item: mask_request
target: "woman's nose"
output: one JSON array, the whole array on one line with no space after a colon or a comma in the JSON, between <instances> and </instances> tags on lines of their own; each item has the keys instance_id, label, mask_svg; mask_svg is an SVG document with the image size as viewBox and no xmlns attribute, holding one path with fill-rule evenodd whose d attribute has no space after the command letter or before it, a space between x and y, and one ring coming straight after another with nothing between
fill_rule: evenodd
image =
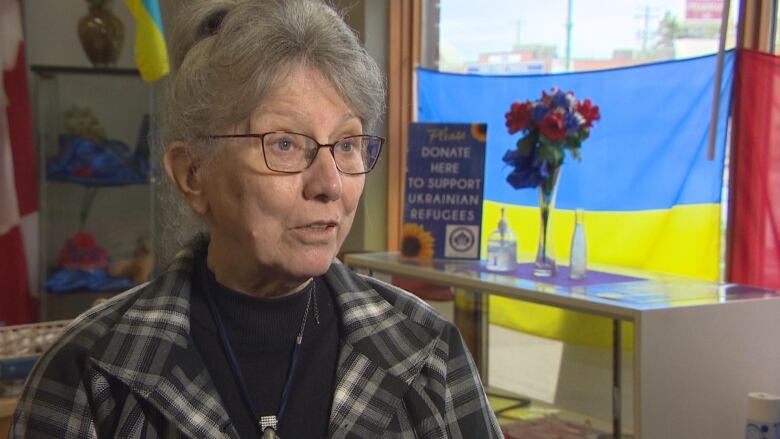
<instances>
[{"instance_id":1,"label":"woman's nose","mask_svg":"<svg viewBox=\"0 0 780 439\"><path fill-rule=\"evenodd\" d=\"M328 201L340 198L342 191L342 174L338 171L331 148L326 147L319 148L310 166L304 172L306 180L304 186L304 194L307 199L319 198Z\"/></svg>"}]
</instances>

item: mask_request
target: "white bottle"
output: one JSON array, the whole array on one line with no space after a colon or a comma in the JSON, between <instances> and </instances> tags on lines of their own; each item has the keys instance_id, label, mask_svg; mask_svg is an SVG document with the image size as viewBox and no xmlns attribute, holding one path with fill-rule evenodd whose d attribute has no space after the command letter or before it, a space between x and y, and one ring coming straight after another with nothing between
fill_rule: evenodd
<instances>
[{"instance_id":1,"label":"white bottle","mask_svg":"<svg viewBox=\"0 0 780 439\"><path fill-rule=\"evenodd\" d=\"M488 240L487 259L486 269L493 271L511 271L516 269L517 251L517 242L516 235L509 227L505 217L505 209L501 208L501 218L496 229L490 235Z\"/></svg>"},{"instance_id":2,"label":"white bottle","mask_svg":"<svg viewBox=\"0 0 780 439\"><path fill-rule=\"evenodd\" d=\"M584 226L584 211L581 209L577 209L575 215L575 224L571 242L570 261L570 279L582 279L586 277L587 271L587 249Z\"/></svg>"}]
</instances>

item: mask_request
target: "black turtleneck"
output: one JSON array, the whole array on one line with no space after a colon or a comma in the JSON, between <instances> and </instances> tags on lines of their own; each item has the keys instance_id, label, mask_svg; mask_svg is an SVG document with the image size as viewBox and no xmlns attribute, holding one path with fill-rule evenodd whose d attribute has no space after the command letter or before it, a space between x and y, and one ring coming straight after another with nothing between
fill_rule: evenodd
<instances>
[{"instance_id":1,"label":"black turtleneck","mask_svg":"<svg viewBox=\"0 0 780 439\"><path fill-rule=\"evenodd\" d=\"M204 294L212 294L245 382L259 416L276 415L280 404L283 387L287 379L295 339L299 330L309 296L313 291L313 301L309 309L298 363L284 416L279 422L279 436L283 438L318 438L326 435L334 386L339 343L338 322L330 290L325 282L318 277L300 292L280 298L258 298L232 290L218 283L206 263L206 250L196 253L192 280L193 290L191 305L191 336L202 357L223 402L225 409L241 438L258 438L258 430L249 410L244 403L236 381L232 373Z\"/></svg>"}]
</instances>

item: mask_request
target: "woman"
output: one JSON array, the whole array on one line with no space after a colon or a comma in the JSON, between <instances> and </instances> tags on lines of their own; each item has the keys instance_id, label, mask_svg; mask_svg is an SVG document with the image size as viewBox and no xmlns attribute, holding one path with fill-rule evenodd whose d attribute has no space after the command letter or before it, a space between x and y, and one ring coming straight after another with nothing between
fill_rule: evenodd
<instances>
[{"instance_id":1,"label":"woman","mask_svg":"<svg viewBox=\"0 0 780 439\"><path fill-rule=\"evenodd\" d=\"M368 134L381 113L384 89L379 70L338 15L323 3L311 0L194 1L181 13L173 39L172 57L174 71L169 79L164 165L173 187L206 229L179 253L166 271L155 280L125 293L78 318L58 343L42 357L29 379L12 426L11 437L261 437L312 438L431 437L484 438L501 436L473 364L456 329L411 295L392 286L354 274L335 259L353 221L367 173L374 167L384 140Z\"/></svg>"}]
</instances>

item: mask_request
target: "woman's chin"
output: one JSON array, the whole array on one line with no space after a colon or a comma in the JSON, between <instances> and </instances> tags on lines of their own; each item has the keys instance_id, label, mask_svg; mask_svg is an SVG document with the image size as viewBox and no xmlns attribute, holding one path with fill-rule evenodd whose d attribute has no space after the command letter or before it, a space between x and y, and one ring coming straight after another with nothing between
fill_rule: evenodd
<instances>
[{"instance_id":1,"label":"woman's chin","mask_svg":"<svg viewBox=\"0 0 780 439\"><path fill-rule=\"evenodd\" d=\"M286 271L294 277L302 279L306 279L324 274L329 268L333 261L334 257L330 255L304 255L291 259L286 266Z\"/></svg>"}]
</instances>

